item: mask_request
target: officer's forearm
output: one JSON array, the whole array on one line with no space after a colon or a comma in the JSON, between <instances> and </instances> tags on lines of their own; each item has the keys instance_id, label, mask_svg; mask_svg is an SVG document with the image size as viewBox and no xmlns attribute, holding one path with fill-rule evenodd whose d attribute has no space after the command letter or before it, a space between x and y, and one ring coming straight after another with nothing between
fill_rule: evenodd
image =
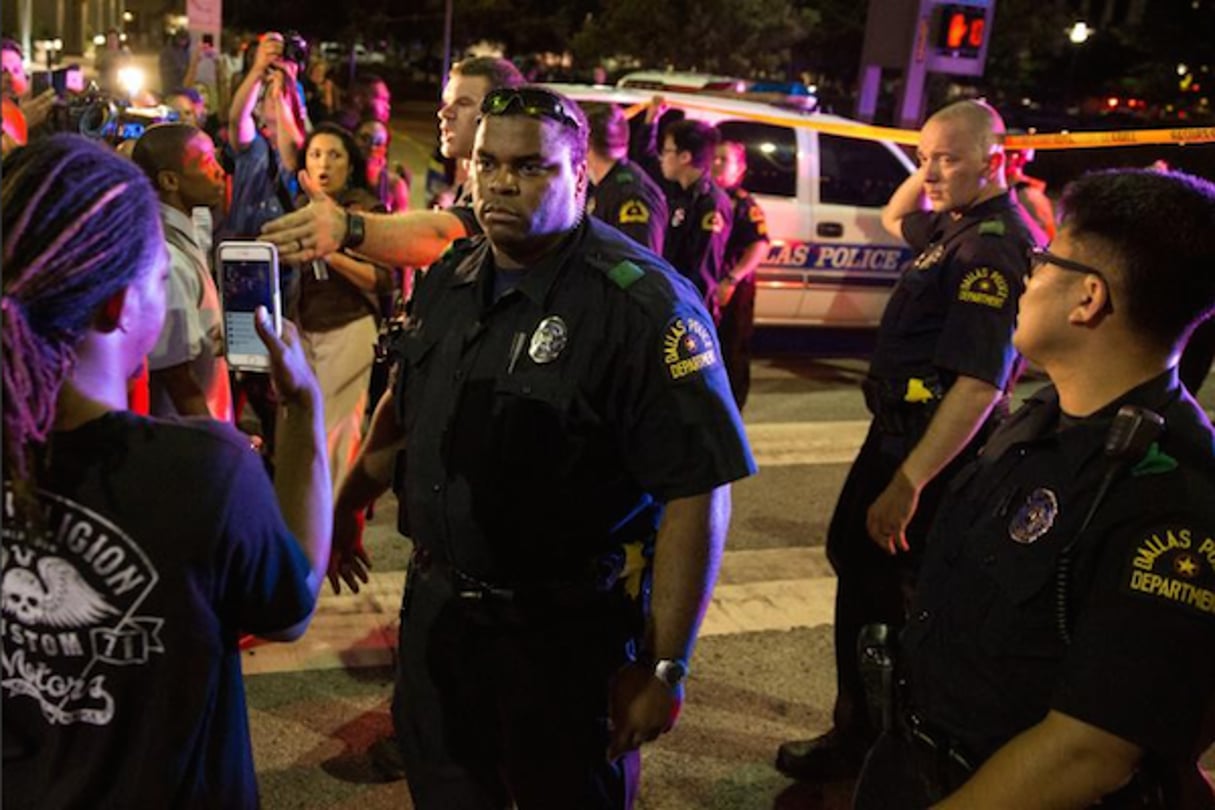
<instances>
[{"instance_id":1,"label":"officer's forearm","mask_svg":"<svg viewBox=\"0 0 1215 810\"><path fill-rule=\"evenodd\" d=\"M356 252L375 263L392 267L427 267L438 259L452 242L467 235L463 222L456 216L447 211L408 211L396 214L363 214L365 225L365 239Z\"/></svg>"},{"instance_id":2,"label":"officer's forearm","mask_svg":"<svg viewBox=\"0 0 1215 810\"><path fill-rule=\"evenodd\" d=\"M346 478L340 484L335 499L335 509L339 511L357 512L365 508L386 491L391 484L393 468L398 454L404 447L404 438L396 419L393 393L389 390L381 399L376 409L365 441Z\"/></svg>"},{"instance_id":3,"label":"officer's forearm","mask_svg":"<svg viewBox=\"0 0 1215 810\"><path fill-rule=\"evenodd\" d=\"M706 494L674 500L668 503L656 540L652 605L652 642L650 652L657 658L689 658L716 579L730 516L730 486L724 485Z\"/></svg>"},{"instance_id":4,"label":"officer's forearm","mask_svg":"<svg viewBox=\"0 0 1215 810\"><path fill-rule=\"evenodd\" d=\"M737 284L752 276L763 258L767 255L769 242L765 239L761 239L751 244L745 251L729 274Z\"/></svg>"},{"instance_id":5,"label":"officer's forearm","mask_svg":"<svg viewBox=\"0 0 1215 810\"><path fill-rule=\"evenodd\" d=\"M921 489L963 450L982 425L1000 395L999 389L987 382L970 377L960 376L945 395L932 418L924 435L903 463L900 470L914 488Z\"/></svg>"},{"instance_id":6,"label":"officer's forearm","mask_svg":"<svg viewBox=\"0 0 1215 810\"><path fill-rule=\"evenodd\" d=\"M903 239L902 228L902 220L907 216L923 209L923 173L922 169L914 172L905 179L896 190L881 212L881 222L885 230L893 236L899 239Z\"/></svg>"},{"instance_id":7,"label":"officer's forearm","mask_svg":"<svg viewBox=\"0 0 1215 810\"><path fill-rule=\"evenodd\" d=\"M1112 734L1063 714L1051 711L1043 721L1027 730L1001 748L963 787L935 807L944 810L981 807L990 810L1033 808L1056 810L1088 808L1102 797L1121 788L1134 772L1142 753L1138 747Z\"/></svg>"}]
</instances>

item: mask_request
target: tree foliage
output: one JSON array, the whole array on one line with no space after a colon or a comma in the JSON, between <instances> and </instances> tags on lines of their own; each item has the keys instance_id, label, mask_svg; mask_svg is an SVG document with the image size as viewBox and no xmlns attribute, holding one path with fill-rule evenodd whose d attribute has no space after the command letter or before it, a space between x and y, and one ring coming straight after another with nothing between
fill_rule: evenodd
<instances>
[{"instance_id":1,"label":"tree foliage","mask_svg":"<svg viewBox=\"0 0 1215 810\"><path fill-rule=\"evenodd\" d=\"M604 0L601 12L590 16L569 44L579 62L592 62L619 56L631 57L648 66L736 75L785 75L794 49L818 23L821 17L814 9L797 7L789 0L669 0L663 3L652 0Z\"/></svg>"}]
</instances>

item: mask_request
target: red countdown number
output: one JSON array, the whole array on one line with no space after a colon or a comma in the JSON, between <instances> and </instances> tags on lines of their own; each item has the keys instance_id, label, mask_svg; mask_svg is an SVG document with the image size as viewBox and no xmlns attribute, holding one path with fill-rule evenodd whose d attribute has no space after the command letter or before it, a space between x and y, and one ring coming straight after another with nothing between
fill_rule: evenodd
<instances>
[{"instance_id":1,"label":"red countdown number","mask_svg":"<svg viewBox=\"0 0 1215 810\"><path fill-rule=\"evenodd\" d=\"M937 39L937 45L940 50L952 52L957 56L973 57L977 56L984 44L986 30L985 9L980 7L951 4L942 6Z\"/></svg>"}]
</instances>

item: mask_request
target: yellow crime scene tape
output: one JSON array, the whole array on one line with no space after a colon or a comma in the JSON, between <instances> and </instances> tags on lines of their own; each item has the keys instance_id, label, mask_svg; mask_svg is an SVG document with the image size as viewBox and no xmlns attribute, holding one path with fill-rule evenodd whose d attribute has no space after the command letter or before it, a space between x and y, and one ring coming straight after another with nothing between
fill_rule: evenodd
<instances>
[{"instance_id":1,"label":"yellow crime scene tape","mask_svg":"<svg viewBox=\"0 0 1215 810\"><path fill-rule=\"evenodd\" d=\"M1071 132L1006 135L1004 143L1007 148L1033 148L1039 150L1116 147L1147 145L1181 145L1215 143L1215 127L1182 128L1131 130L1096 132ZM919 131L871 125L797 119L746 112L740 112L736 116L763 123L812 129L830 134L869 140L883 140L909 146L918 145ZM681 102L677 106L683 109L721 113L720 107ZM624 110L626 117L631 118L645 110L649 103L636 103Z\"/></svg>"}]
</instances>

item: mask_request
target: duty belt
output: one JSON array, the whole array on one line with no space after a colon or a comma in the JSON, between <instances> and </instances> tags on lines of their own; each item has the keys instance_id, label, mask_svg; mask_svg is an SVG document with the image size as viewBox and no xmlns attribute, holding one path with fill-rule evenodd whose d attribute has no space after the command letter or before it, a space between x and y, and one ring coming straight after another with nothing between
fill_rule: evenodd
<instances>
[{"instance_id":1,"label":"duty belt","mask_svg":"<svg viewBox=\"0 0 1215 810\"><path fill-rule=\"evenodd\" d=\"M913 747L917 770L934 782L942 795L948 795L965 783L976 769L973 761L959 741L946 733L933 727L912 710L903 714L899 731Z\"/></svg>"},{"instance_id":2,"label":"duty belt","mask_svg":"<svg viewBox=\"0 0 1215 810\"><path fill-rule=\"evenodd\" d=\"M464 571L420 545L416 546L410 563L422 572L433 571L451 580L456 597L463 601L546 609L572 609L592 604L621 585L630 597L637 598L639 588L633 587L645 573L646 561L641 552L641 543L627 545L593 558L590 563L579 575L564 579L508 585L483 580Z\"/></svg>"},{"instance_id":3,"label":"duty belt","mask_svg":"<svg viewBox=\"0 0 1215 810\"><path fill-rule=\"evenodd\" d=\"M934 375L923 377L912 377L905 380L891 380L868 378L862 381L862 390L867 408L873 416L878 429L887 434L899 436L916 436L924 430L945 392L939 378Z\"/></svg>"}]
</instances>

